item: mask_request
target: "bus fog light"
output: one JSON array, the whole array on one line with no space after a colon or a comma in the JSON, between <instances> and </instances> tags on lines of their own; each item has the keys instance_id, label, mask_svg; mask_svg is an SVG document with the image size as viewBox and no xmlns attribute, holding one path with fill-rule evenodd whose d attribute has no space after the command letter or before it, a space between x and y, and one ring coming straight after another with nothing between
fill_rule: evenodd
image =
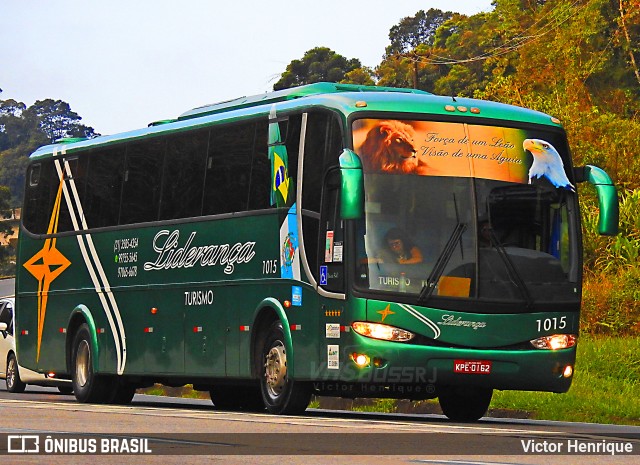
<instances>
[{"instance_id":1,"label":"bus fog light","mask_svg":"<svg viewBox=\"0 0 640 465\"><path fill-rule=\"evenodd\" d=\"M577 340L577 336L572 334L558 334L556 335L544 336L530 341L530 342L534 348L544 350L556 350L569 348L575 346Z\"/></svg>"},{"instance_id":2,"label":"bus fog light","mask_svg":"<svg viewBox=\"0 0 640 465\"><path fill-rule=\"evenodd\" d=\"M370 358L365 354L362 354L355 353L351 354L351 359L360 367L364 367L369 366L370 362Z\"/></svg>"},{"instance_id":3,"label":"bus fog light","mask_svg":"<svg viewBox=\"0 0 640 465\"><path fill-rule=\"evenodd\" d=\"M563 373L563 377L566 378L570 378L573 374L573 367L570 365L568 365L564 368Z\"/></svg>"},{"instance_id":4,"label":"bus fog light","mask_svg":"<svg viewBox=\"0 0 640 465\"><path fill-rule=\"evenodd\" d=\"M355 322L351 325L354 331L364 336L376 339L399 342L407 342L414 338L414 334L405 330L391 326L382 324L365 322Z\"/></svg>"}]
</instances>

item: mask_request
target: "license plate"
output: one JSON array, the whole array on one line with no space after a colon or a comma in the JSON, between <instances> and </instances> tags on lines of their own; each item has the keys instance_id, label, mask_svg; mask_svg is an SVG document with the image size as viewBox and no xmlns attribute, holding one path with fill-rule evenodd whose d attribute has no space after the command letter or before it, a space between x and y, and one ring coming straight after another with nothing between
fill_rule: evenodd
<instances>
[{"instance_id":1,"label":"license plate","mask_svg":"<svg viewBox=\"0 0 640 465\"><path fill-rule=\"evenodd\" d=\"M454 373L471 374L491 374L492 362L490 361L466 360L454 360Z\"/></svg>"}]
</instances>

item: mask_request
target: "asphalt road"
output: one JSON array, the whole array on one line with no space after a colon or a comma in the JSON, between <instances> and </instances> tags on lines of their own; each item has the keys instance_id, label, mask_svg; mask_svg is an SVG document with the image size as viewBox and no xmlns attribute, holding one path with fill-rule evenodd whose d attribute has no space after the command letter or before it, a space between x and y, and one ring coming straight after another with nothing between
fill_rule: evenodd
<instances>
[{"instance_id":1,"label":"asphalt road","mask_svg":"<svg viewBox=\"0 0 640 465\"><path fill-rule=\"evenodd\" d=\"M11 394L0 389L0 411L3 419L0 428L0 454L7 453L8 435L39 439L41 448L48 438L50 450L72 450L74 444L105 444L114 443L112 455L41 455L11 454L9 463L178 463L285 464L302 463L306 465L331 463L368 464L404 463L409 464L485 465L558 463L587 465L605 463L637 464L640 460L640 427L503 419L485 419L473 424L455 424L438 415L373 414L309 409L304 416L277 416L266 414L228 412L216 410L208 400L192 400L136 395L132 404L127 406L81 404L51 388L29 387L25 394ZM632 455L586 455L577 452L580 447L612 447L616 444L632 449ZM152 454L117 455L137 445ZM568 455L543 454L555 448ZM524 448L535 449L538 453L525 453Z\"/></svg>"}]
</instances>

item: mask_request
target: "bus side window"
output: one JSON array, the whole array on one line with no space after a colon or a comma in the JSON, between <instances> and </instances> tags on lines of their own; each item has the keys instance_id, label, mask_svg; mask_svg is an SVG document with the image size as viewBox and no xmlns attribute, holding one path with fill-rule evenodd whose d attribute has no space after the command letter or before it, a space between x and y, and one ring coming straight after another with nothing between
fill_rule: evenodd
<instances>
[{"instance_id":1,"label":"bus side window","mask_svg":"<svg viewBox=\"0 0 640 465\"><path fill-rule=\"evenodd\" d=\"M250 188L248 206L249 210L257 210L270 208L271 177L271 171L267 145L268 139L268 135L267 131L268 125L266 121L261 121L257 123L255 131L256 132L251 164Z\"/></svg>"},{"instance_id":2,"label":"bus side window","mask_svg":"<svg viewBox=\"0 0 640 465\"><path fill-rule=\"evenodd\" d=\"M35 234L45 234L47 233L56 197L60 183L58 175L55 169L53 160L47 160L33 165L29 168L29 172L27 176L27 183L24 202L23 223L27 230Z\"/></svg>"},{"instance_id":3,"label":"bus side window","mask_svg":"<svg viewBox=\"0 0 640 465\"><path fill-rule=\"evenodd\" d=\"M143 222L154 221L158 220L160 195L161 177L163 162L166 146L166 139L153 140L130 144L127 149L126 167L120 216L120 224L129 224Z\"/></svg>"},{"instance_id":4,"label":"bus side window","mask_svg":"<svg viewBox=\"0 0 640 465\"><path fill-rule=\"evenodd\" d=\"M67 191L73 198L72 205L75 205L75 194L77 193L80 205L84 205L85 192L86 172L87 164L88 160L86 156L79 158L75 156L63 159L63 166L65 182ZM60 211L59 215L58 228L57 232L73 231L74 227L70 212L69 211L67 202L63 200L60 205ZM81 222L80 214L81 210L74 206L74 215L77 222ZM67 173L66 166L68 166L71 174ZM70 188L73 185L75 189Z\"/></svg>"},{"instance_id":5,"label":"bus side window","mask_svg":"<svg viewBox=\"0 0 640 465\"><path fill-rule=\"evenodd\" d=\"M124 163L125 147L121 146L116 148L104 149L90 155L86 185L85 198L83 207L88 227L93 228L113 226L117 225L119 216L123 174L124 170Z\"/></svg>"},{"instance_id":6,"label":"bus side window","mask_svg":"<svg viewBox=\"0 0 640 465\"><path fill-rule=\"evenodd\" d=\"M197 132L180 135L170 137L167 142L167 150L163 172L162 199L161 197L160 216L161 220L195 217L201 214L207 151L209 136L209 130L202 130Z\"/></svg>"},{"instance_id":7,"label":"bus side window","mask_svg":"<svg viewBox=\"0 0 640 465\"><path fill-rule=\"evenodd\" d=\"M240 124L212 128L206 167L206 174L203 211L204 215L246 211L248 206L249 188L251 169L251 160L253 151L255 132L255 122Z\"/></svg>"}]
</instances>

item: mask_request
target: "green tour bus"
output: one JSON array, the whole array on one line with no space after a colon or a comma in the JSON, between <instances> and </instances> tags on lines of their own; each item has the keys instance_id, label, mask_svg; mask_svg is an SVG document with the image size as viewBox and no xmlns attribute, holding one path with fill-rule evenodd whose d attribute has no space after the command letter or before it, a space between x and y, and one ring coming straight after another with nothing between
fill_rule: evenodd
<instances>
[{"instance_id":1,"label":"green tour bus","mask_svg":"<svg viewBox=\"0 0 640 465\"><path fill-rule=\"evenodd\" d=\"M137 131L88 139L61 139L32 153L27 171L16 277L17 344L21 365L54 378L69 378L79 402L128 404L137 388L159 383L208 391L216 408L298 414L307 408L311 395L420 399L438 398L444 413L452 420L473 421L485 415L494 389L567 392L572 380L579 329L582 253L577 183L587 181L596 186L600 205L600 234L617 234L618 209L616 189L605 172L593 166L573 168L565 133L558 119L538 112L491 102L439 96L417 90L320 83L200 107Z\"/></svg>"}]
</instances>

